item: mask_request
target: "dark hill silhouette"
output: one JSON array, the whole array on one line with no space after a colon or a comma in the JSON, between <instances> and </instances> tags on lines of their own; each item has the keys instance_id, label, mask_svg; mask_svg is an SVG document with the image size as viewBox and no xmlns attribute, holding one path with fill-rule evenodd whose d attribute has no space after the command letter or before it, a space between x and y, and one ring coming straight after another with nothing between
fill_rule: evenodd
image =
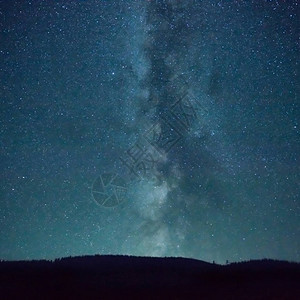
<instances>
[{"instance_id":1,"label":"dark hill silhouette","mask_svg":"<svg viewBox=\"0 0 300 300\"><path fill-rule=\"evenodd\" d=\"M59 259L52 261L0 261L0 299L7 299L300 299L300 264L282 261L266 260L260 260L229 264L224 266L186 258L161 258L122 256L97 256L72 257Z\"/></svg>"}]
</instances>

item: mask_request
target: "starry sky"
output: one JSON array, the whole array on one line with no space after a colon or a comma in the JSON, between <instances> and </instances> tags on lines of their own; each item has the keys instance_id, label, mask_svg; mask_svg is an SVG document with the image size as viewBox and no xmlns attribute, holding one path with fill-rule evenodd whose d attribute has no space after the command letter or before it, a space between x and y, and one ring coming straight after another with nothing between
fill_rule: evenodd
<instances>
[{"instance_id":1,"label":"starry sky","mask_svg":"<svg viewBox=\"0 0 300 300\"><path fill-rule=\"evenodd\" d=\"M153 0L79 0L63 1L29 0L5 1L0 2L1 41L0 45L1 129L0 258L9 260L34 259L93 254L123 254L149 256L181 256L219 262L266 258L300 261L300 206L299 71L299 6L296 0L287 1Z\"/></svg>"}]
</instances>

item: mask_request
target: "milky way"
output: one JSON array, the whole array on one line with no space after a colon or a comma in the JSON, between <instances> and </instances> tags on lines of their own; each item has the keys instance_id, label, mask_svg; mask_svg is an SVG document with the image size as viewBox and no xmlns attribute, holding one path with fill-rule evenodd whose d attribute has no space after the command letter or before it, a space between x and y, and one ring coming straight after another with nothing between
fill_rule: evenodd
<instances>
[{"instance_id":1,"label":"milky way","mask_svg":"<svg viewBox=\"0 0 300 300\"><path fill-rule=\"evenodd\" d=\"M1 3L1 127L1 148L0 259L31 259L93 254L117 254L191 257L220 263L258 258L270 258L300 261L299 228L300 207L299 202L299 90L298 67L299 53L297 1L105 1L29 1Z\"/></svg>"}]
</instances>

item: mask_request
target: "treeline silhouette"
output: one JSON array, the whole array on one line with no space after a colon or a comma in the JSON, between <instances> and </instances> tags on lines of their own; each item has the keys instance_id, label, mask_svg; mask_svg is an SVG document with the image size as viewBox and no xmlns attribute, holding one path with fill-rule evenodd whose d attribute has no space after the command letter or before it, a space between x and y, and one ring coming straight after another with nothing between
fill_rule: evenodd
<instances>
[{"instance_id":1,"label":"treeline silhouette","mask_svg":"<svg viewBox=\"0 0 300 300\"><path fill-rule=\"evenodd\" d=\"M45 260L25 261L0 261L0 299L300 299L300 264L291 262L268 260L257 260L223 265L185 258L165 258L101 255L93 256L69 257L49 261Z\"/></svg>"}]
</instances>

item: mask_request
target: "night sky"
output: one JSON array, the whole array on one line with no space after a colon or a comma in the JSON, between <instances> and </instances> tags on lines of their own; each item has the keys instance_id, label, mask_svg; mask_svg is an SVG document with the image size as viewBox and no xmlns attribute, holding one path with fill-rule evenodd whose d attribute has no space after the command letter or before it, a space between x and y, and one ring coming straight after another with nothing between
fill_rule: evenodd
<instances>
[{"instance_id":1,"label":"night sky","mask_svg":"<svg viewBox=\"0 0 300 300\"><path fill-rule=\"evenodd\" d=\"M0 2L1 37L0 46L1 93L0 212L0 259L10 260L52 258L67 256L98 254L123 254L143 256L180 256L219 262L266 258L300 261L300 219L299 58L299 5L295 1L219 1L139 0L5 1Z\"/></svg>"}]
</instances>

